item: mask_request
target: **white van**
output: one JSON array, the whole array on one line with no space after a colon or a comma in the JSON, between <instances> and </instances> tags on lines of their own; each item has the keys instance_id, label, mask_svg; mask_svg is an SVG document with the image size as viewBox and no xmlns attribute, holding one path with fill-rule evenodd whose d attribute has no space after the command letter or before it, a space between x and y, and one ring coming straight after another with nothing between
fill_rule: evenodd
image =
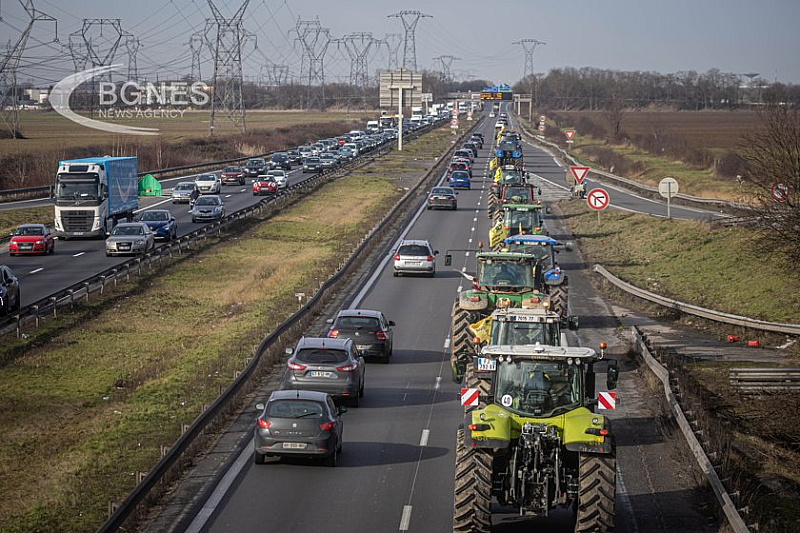
<instances>
[{"instance_id":1,"label":"white van","mask_svg":"<svg viewBox=\"0 0 800 533\"><path fill-rule=\"evenodd\" d=\"M381 129L380 125L378 121L368 121L366 125L366 129L367 133L373 134L380 133Z\"/></svg>"}]
</instances>

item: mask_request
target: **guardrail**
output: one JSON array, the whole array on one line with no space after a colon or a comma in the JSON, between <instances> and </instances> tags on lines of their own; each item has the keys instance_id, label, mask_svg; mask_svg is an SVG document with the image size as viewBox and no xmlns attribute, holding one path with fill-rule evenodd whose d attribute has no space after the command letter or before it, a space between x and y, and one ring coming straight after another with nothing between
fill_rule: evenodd
<instances>
[{"instance_id":1,"label":"guardrail","mask_svg":"<svg viewBox=\"0 0 800 533\"><path fill-rule=\"evenodd\" d=\"M140 274L143 266L149 266L155 261L161 261L164 256L172 256L174 252L182 253L183 249L199 239L204 239L211 233L220 231L232 222L246 217L255 212L260 212L276 203L293 196L298 192L314 186L320 181L353 169L370 161L377 155L381 155L392 148L388 143L357 158L343 166L311 176L296 184L289 186L277 195L265 198L256 204L242 209L228 215L221 220L202 227L173 241L168 242L143 256L133 258L117 266L104 270L66 288L55 292L39 300L0 320L0 336L15 331L20 336L24 324L33 321L38 325L41 318L51 313L56 314L59 307L70 305L76 301L98 291L102 294L107 283L111 282L115 284L122 277L127 278L135 271ZM411 139L430 130L430 126L414 132L407 137Z\"/></svg>"},{"instance_id":2,"label":"guardrail","mask_svg":"<svg viewBox=\"0 0 800 533\"><path fill-rule=\"evenodd\" d=\"M262 360L270 353L282 353L281 346L284 338L298 335L312 320L319 307L325 304L328 294L336 290L338 286L366 257L365 250L388 225L396 214L431 176L438 174L446 157L454 148L447 151L418 183L407 192L381 221L369 231L354 250L348 260L340 266L337 272L327 279L302 307L285 320L254 349L253 356L241 372L210 406L204 410L184 432L160 460L113 511L107 521L98 529L96 533L109 533L119 530L136 510L139 504L147 502L149 496L162 480L167 479L173 467L177 465L179 460L190 448L192 444L219 416L224 414L255 374ZM479 124L479 120L463 134L466 135ZM419 131L414 134L424 133Z\"/></svg>"},{"instance_id":3,"label":"guardrail","mask_svg":"<svg viewBox=\"0 0 800 533\"><path fill-rule=\"evenodd\" d=\"M701 470L706 478L722 510L730 528L735 533L749 533L749 530L732 499L724 486L705 451L671 388L669 371L656 360L651 353L641 333L635 325L632 329L635 348L650 369L662 383L668 406Z\"/></svg>"},{"instance_id":4,"label":"guardrail","mask_svg":"<svg viewBox=\"0 0 800 533\"><path fill-rule=\"evenodd\" d=\"M793 391L800 391L800 368L732 368L729 372L729 384L734 388L744 393L757 394L768 392Z\"/></svg>"},{"instance_id":5,"label":"guardrail","mask_svg":"<svg viewBox=\"0 0 800 533\"><path fill-rule=\"evenodd\" d=\"M668 298L642 289L620 279L609 272L602 265L594 265L593 270L598 273L615 286L625 292L653 303L685 313L715 321L758 330L793 335L800 335L800 324L793 324L770 322L716 311Z\"/></svg>"},{"instance_id":6,"label":"guardrail","mask_svg":"<svg viewBox=\"0 0 800 533\"><path fill-rule=\"evenodd\" d=\"M672 200L676 204L676 199L680 200L685 204L700 204L695 206L706 209L711 206L737 214L746 209L750 206L715 198L707 198L694 196L681 193L676 193ZM643 196L653 199L662 199L657 188L640 183L633 180L598 169L592 168L589 174L595 174L616 182L626 188L631 189ZM536 142L546 145L556 150L563 159L577 166L583 165L575 157L555 143L546 140L535 134L530 133L519 119L519 128L525 135Z\"/></svg>"}]
</instances>

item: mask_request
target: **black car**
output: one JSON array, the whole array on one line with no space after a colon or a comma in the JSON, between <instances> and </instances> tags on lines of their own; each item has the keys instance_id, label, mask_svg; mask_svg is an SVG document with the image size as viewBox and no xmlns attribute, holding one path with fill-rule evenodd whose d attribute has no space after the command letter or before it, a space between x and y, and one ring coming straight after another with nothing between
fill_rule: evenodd
<instances>
[{"instance_id":1,"label":"black car","mask_svg":"<svg viewBox=\"0 0 800 533\"><path fill-rule=\"evenodd\" d=\"M288 150L287 149L286 154L291 164L298 164L302 161L301 155L299 151L295 149L296 150Z\"/></svg>"},{"instance_id":2,"label":"black car","mask_svg":"<svg viewBox=\"0 0 800 533\"><path fill-rule=\"evenodd\" d=\"M263 159L250 159L244 167L244 172L246 176L251 177L255 177L262 173L267 165Z\"/></svg>"},{"instance_id":3,"label":"black car","mask_svg":"<svg viewBox=\"0 0 800 533\"><path fill-rule=\"evenodd\" d=\"M476 144L471 142L468 142L464 143L463 148L471 150L475 158L476 157L478 156L478 148Z\"/></svg>"},{"instance_id":4,"label":"black car","mask_svg":"<svg viewBox=\"0 0 800 533\"><path fill-rule=\"evenodd\" d=\"M0 315L4 315L20 310L20 287L18 278L13 273L10 268L5 265L0 265Z\"/></svg>"},{"instance_id":5,"label":"black car","mask_svg":"<svg viewBox=\"0 0 800 533\"><path fill-rule=\"evenodd\" d=\"M284 390L273 392L265 406L261 404L255 405L261 412L257 420L254 439L254 464L265 464L267 457L322 457L327 466L335 467L342 449L343 426L341 417L348 409L343 406L336 406L328 394L312 391L291 391Z\"/></svg>"},{"instance_id":6,"label":"black car","mask_svg":"<svg viewBox=\"0 0 800 533\"><path fill-rule=\"evenodd\" d=\"M320 172L323 170L323 166L322 162L319 157L314 156L306 158L303 164L303 172Z\"/></svg>"},{"instance_id":7,"label":"black car","mask_svg":"<svg viewBox=\"0 0 800 533\"><path fill-rule=\"evenodd\" d=\"M393 351L393 334L392 327L396 325L393 321L387 320L381 311L358 309L340 310L335 319L329 319L330 328L328 332L328 338L349 338L354 342L357 350L365 357L377 357L383 362L388 363Z\"/></svg>"},{"instance_id":8,"label":"black car","mask_svg":"<svg viewBox=\"0 0 800 533\"><path fill-rule=\"evenodd\" d=\"M291 170L291 163L287 153L280 152L273 155L270 160L269 167L272 170L277 169L281 169L289 171Z\"/></svg>"},{"instance_id":9,"label":"black car","mask_svg":"<svg viewBox=\"0 0 800 533\"><path fill-rule=\"evenodd\" d=\"M149 228L153 232L156 239L171 240L177 238L177 222L175 218L169 210L157 209L151 209L143 212L139 217L139 221L146 223Z\"/></svg>"},{"instance_id":10,"label":"black car","mask_svg":"<svg viewBox=\"0 0 800 533\"><path fill-rule=\"evenodd\" d=\"M445 208L453 210L457 210L457 191L450 187L433 187L428 195L426 207L429 210L437 208Z\"/></svg>"}]
</instances>

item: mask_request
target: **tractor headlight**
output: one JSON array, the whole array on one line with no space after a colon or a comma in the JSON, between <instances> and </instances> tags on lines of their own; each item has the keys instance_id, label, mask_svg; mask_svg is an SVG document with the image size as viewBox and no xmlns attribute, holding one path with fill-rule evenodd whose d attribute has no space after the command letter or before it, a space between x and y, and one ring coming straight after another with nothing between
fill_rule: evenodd
<instances>
[{"instance_id":1,"label":"tractor headlight","mask_svg":"<svg viewBox=\"0 0 800 533\"><path fill-rule=\"evenodd\" d=\"M566 363L567 361L567 365L573 365L574 363L574 359L572 358L567 358Z\"/></svg>"}]
</instances>

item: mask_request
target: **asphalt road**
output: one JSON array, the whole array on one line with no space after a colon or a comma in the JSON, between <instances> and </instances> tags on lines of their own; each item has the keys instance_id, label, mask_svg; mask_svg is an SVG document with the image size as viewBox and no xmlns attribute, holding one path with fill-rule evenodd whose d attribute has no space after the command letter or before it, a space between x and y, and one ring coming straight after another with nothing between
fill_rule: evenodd
<instances>
[{"instance_id":1,"label":"asphalt road","mask_svg":"<svg viewBox=\"0 0 800 533\"><path fill-rule=\"evenodd\" d=\"M396 320L394 358L389 365L369 364L366 373L366 391L361 406L345 414L343 453L340 465L334 469L299 460L254 466L248 447L243 467L207 522L197 520L188 531L309 533L323 529L327 532L396 531L451 532L455 434L464 414L457 400L458 386L451 381L448 367L449 317L452 301L467 282L458 272L444 268L442 257L447 249L466 249L487 238L489 225L485 208L489 180L484 178L490 150L488 141L474 168L473 190L459 192L459 211L423 211L409 231L407 238L427 238L441 253L436 278L392 277L390 264L382 270L358 307L383 310L389 319ZM622 533L686 531L704 531L703 521L694 508L685 459L675 455L673 442L659 431L651 399L634 371L623 366L620 409L614 414L619 426L617 513L617 531ZM616 322L590 284L577 250L560 257L571 279L571 307L581 315L582 330L570 337L570 344L596 345L601 340L608 341L613 350L622 351L615 339ZM519 532L539 529L556 532L572 532L569 513L558 511L546 518L522 520L514 510L495 507L492 514L496 532ZM455 270L475 271L474 256L453 255ZM563 223L555 213L548 222L551 233L563 238ZM543 184L544 194L563 195L563 191L549 181ZM541 172L556 174L556 164L537 163ZM489 142L493 125L487 122L482 128Z\"/></svg>"}]
</instances>

